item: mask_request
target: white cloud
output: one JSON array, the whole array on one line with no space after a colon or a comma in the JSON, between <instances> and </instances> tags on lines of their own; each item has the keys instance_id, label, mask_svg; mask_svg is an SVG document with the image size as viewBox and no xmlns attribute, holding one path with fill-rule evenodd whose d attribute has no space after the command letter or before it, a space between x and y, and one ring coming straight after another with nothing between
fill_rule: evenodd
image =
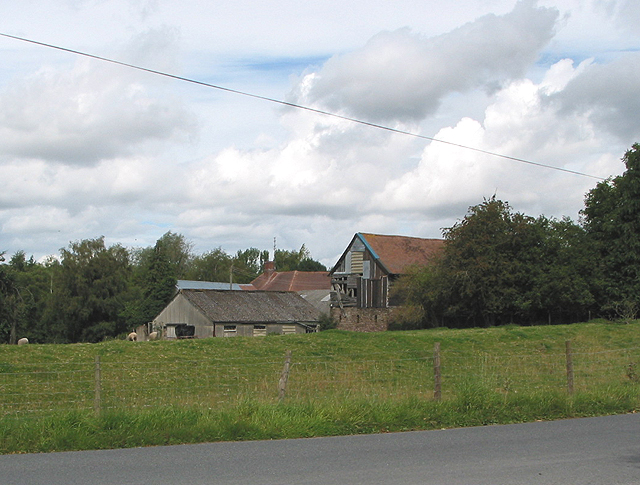
<instances>
[{"instance_id":1,"label":"white cloud","mask_svg":"<svg viewBox=\"0 0 640 485\"><path fill-rule=\"evenodd\" d=\"M595 183L593 179L564 174L518 162L433 142L424 151L418 167L388 182L384 190L373 198L373 205L378 211L402 213L408 211L433 216L452 215L450 211L458 211L460 218L467 208L494 194L516 207L528 208L528 213L546 213L551 216L569 215L575 218L582 203L582 195ZM554 107L544 102L548 92L560 91L582 72L582 68L574 69L570 63L562 61L550 68L543 82L538 85L529 80L515 81L497 93L492 104L487 107L484 118L480 120L464 118L454 127L444 128L435 135L436 139L572 170L584 167L582 171L600 169L594 174L604 176L620 168L609 159L603 166L590 151L597 144L602 142L588 118L577 114L570 117L558 117ZM583 163L577 168L569 162L578 159Z\"/></svg>"},{"instance_id":2,"label":"white cloud","mask_svg":"<svg viewBox=\"0 0 640 485\"><path fill-rule=\"evenodd\" d=\"M638 113L640 109L640 100L637 94L640 90L640 52L627 54L607 64L591 64L569 82L565 89L552 98L560 105L561 112L568 115L581 114L587 117L598 129L607 131L617 136L624 142L630 144L640 139L640 128L637 123Z\"/></svg>"},{"instance_id":3,"label":"white cloud","mask_svg":"<svg viewBox=\"0 0 640 485\"><path fill-rule=\"evenodd\" d=\"M177 97L162 92L162 84L148 83L153 77L133 72L125 68L80 58L70 70L50 67L43 69L26 79L15 79L0 95L0 138L2 142L2 155L26 158L36 158L70 164L93 164L100 160L130 154L144 143L153 142L157 144L167 140L186 141L196 130L194 117ZM154 52L150 45L136 47L139 51ZM165 44L159 42L156 48L166 48Z\"/></svg>"},{"instance_id":4,"label":"white cloud","mask_svg":"<svg viewBox=\"0 0 640 485\"><path fill-rule=\"evenodd\" d=\"M598 0L595 2L597 7L601 9L614 19L618 27L624 29L625 33L637 36L637 26L640 21L640 4L634 0Z\"/></svg>"},{"instance_id":5,"label":"white cloud","mask_svg":"<svg viewBox=\"0 0 640 485\"><path fill-rule=\"evenodd\" d=\"M47 255L74 240L104 235L107 242L146 247L168 230L184 234L202 252L221 246L230 252L252 246L270 250L275 236L280 248L293 249L305 243L314 256L330 267L356 231L437 237L483 198L495 194L529 215L576 216L584 194L596 180L498 158L470 150L411 137L162 78L34 47L0 44L7 68L0 75L0 249ZM634 3L614 2L608 12L576 0L434 2L409 1L402 10L387 1L354 0L314 4L286 1L275 18L267 6L246 0L228 4L183 5L143 0L77 3L71 8L27 0L24 12L16 7L6 14L15 33L78 48L175 73L196 73L200 80L278 98L289 90L290 100L386 123L393 127L468 146L605 177L623 170L619 159L637 135L637 58L633 51L621 56L619 49L633 49L636 36L611 27ZM45 20L49 14L59 27L54 31ZM304 73L298 61L312 58ZM247 10L261 15L250 18L239 14Z\"/></svg>"},{"instance_id":6,"label":"white cloud","mask_svg":"<svg viewBox=\"0 0 640 485\"><path fill-rule=\"evenodd\" d=\"M441 36L426 38L407 29L381 33L370 40L363 49L331 58L319 72L310 74L302 81L294 94L302 104L317 103L334 111L341 111L372 121L418 121L437 110L443 97L452 92L465 92L478 87L488 89L506 80L520 77L537 57L540 51L552 38L558 14L556 9L536 7L533 1L519 1L513 11L502 16L487 15Z\"/></svg>"}]
</instances>

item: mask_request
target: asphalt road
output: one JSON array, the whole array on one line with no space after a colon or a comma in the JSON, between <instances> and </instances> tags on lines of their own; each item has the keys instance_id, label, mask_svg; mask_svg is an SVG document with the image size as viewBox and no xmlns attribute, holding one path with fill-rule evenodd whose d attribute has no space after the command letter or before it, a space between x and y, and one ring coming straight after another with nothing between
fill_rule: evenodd
<instances>
[{"instance_id":1,"label":"asphalt road","mask_svg":"<svg viewBox=\"0 0 640 485\"><path fill-rule=\"evenodd\" d=\"M0 485L7 485L127 485L274 484L301 485L315 484L332 485L424 484L513 485L521 484L586 485L640 484L640 414L448 430L292 440L204 444L119 450L0 456Z\"/></svg>"}]
</instances>

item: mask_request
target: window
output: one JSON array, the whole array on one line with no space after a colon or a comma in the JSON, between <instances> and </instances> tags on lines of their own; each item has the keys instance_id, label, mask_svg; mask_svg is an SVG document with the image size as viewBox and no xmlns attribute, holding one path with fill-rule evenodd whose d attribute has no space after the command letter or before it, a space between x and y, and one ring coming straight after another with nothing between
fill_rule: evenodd
<instances>
[{"instance_id":1,"label":"window","mask_svg":"<svg viewBox=\"0 0 640 485\"><path fill-rule=\"evenodd\" d=\"M191 325L183 324L179 324L175 326L175 334L176 338L181 339L190 338L194 338L195 334L195 326Z\"/></svg>"},{"instance_id":2,"label":"window","mask_svg":"<svg viewBox=\"0 0 640 485\"><path fill-rule=\"evenodd\" d=\"M224 325L223 334L224 337L233 337L237 335L237 326L235 325Z\"/></svg>"},{"instance_id":3,"label":"window","mask_svg":"<svg viewBox=\"0 0 640 485\"><path fill-rule=\"evenodd\" d=\"M284 335L291 334L295 334L296 332L296 325L283 325L282 328L282 332Z\"/></svg>"},{"instance_id":4,"label":"window","mask_svg":"<svg viewBox=\"0 0 640 485\"><path fill-rule=\"evenodd\" d=\"M267 334L267 330L266 325L254 325L253 328L253 336L255 337L262 336L266 336Z\"/></svg>"},{"instance_id":5,"label":"window","mask_svg":"<svg viewBox=\"0 0 640 485\"><path fill-rule=\"evenodd\" d=\"M362 274L363 274L362 278L365 279L370 279L371 277L371 261L366 260L368 261L363 261L363 270Z\"/></svg>"}]
</instances>

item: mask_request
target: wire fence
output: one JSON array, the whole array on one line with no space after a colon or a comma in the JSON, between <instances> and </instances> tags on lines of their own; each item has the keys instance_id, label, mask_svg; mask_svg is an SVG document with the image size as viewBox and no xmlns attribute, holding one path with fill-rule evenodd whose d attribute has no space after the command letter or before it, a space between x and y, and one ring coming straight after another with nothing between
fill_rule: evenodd
<instances>
[{"instance_id":1,"label":"wire fence","mask_svg":"<svg viewBox=\"0 0 640 485\"><path fill-rule=\"evenodd\" d=\"M113 361L97 355L93 361L77 363L0 364L0 408L5 416L39 416L58 411L127 409L163 406L201 406L207 408L227 406L246 400L271 403L328 399L394 399L412 397L427 399L449 399L471 384L500 393L529 393L550 391L583 392L615 385L640 384L640 347L592 352L573 352L568 342L565 353L541 351L497 355L481 351L440 350L437 343L433 351L400 353L390 359L388 354L303 356L288 353L278 358L221 360L215 359L131 362Z\"/></svg>"}]
</instances>

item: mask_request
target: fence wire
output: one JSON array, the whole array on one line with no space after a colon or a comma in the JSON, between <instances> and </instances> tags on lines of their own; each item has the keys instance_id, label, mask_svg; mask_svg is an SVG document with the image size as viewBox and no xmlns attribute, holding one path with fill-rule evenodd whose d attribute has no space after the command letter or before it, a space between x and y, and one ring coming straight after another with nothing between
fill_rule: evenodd
<instances>
[{"instance_id":1,"label":"fence wire","mask_svg":"<svg viewBox=\"0 0 640 485\"><path fill-rule=\"evenodd\" d=\"M360 399L434 398L434 353L429 352L419 355L408 352L389 358L388 354L372 355L292 356L286 377L283 382L285 358L221 360L213 359L152 362L126 362L101 359L80 363L0 364L0 408L5 416L37 416L59 411L128 409L163 406L200 406L208 408L227 406L246 400L269 402L352 398ZM499 393L528 393L567 390L570 360L573 391L577 392L605 388L613 384L640 384L640 348L627 349L593 352L555 353L541 351L498 355L477 351L442 351L439 356L442 399L450 398L466 386L479 385Z\"/></svg>"}]
</instances>

